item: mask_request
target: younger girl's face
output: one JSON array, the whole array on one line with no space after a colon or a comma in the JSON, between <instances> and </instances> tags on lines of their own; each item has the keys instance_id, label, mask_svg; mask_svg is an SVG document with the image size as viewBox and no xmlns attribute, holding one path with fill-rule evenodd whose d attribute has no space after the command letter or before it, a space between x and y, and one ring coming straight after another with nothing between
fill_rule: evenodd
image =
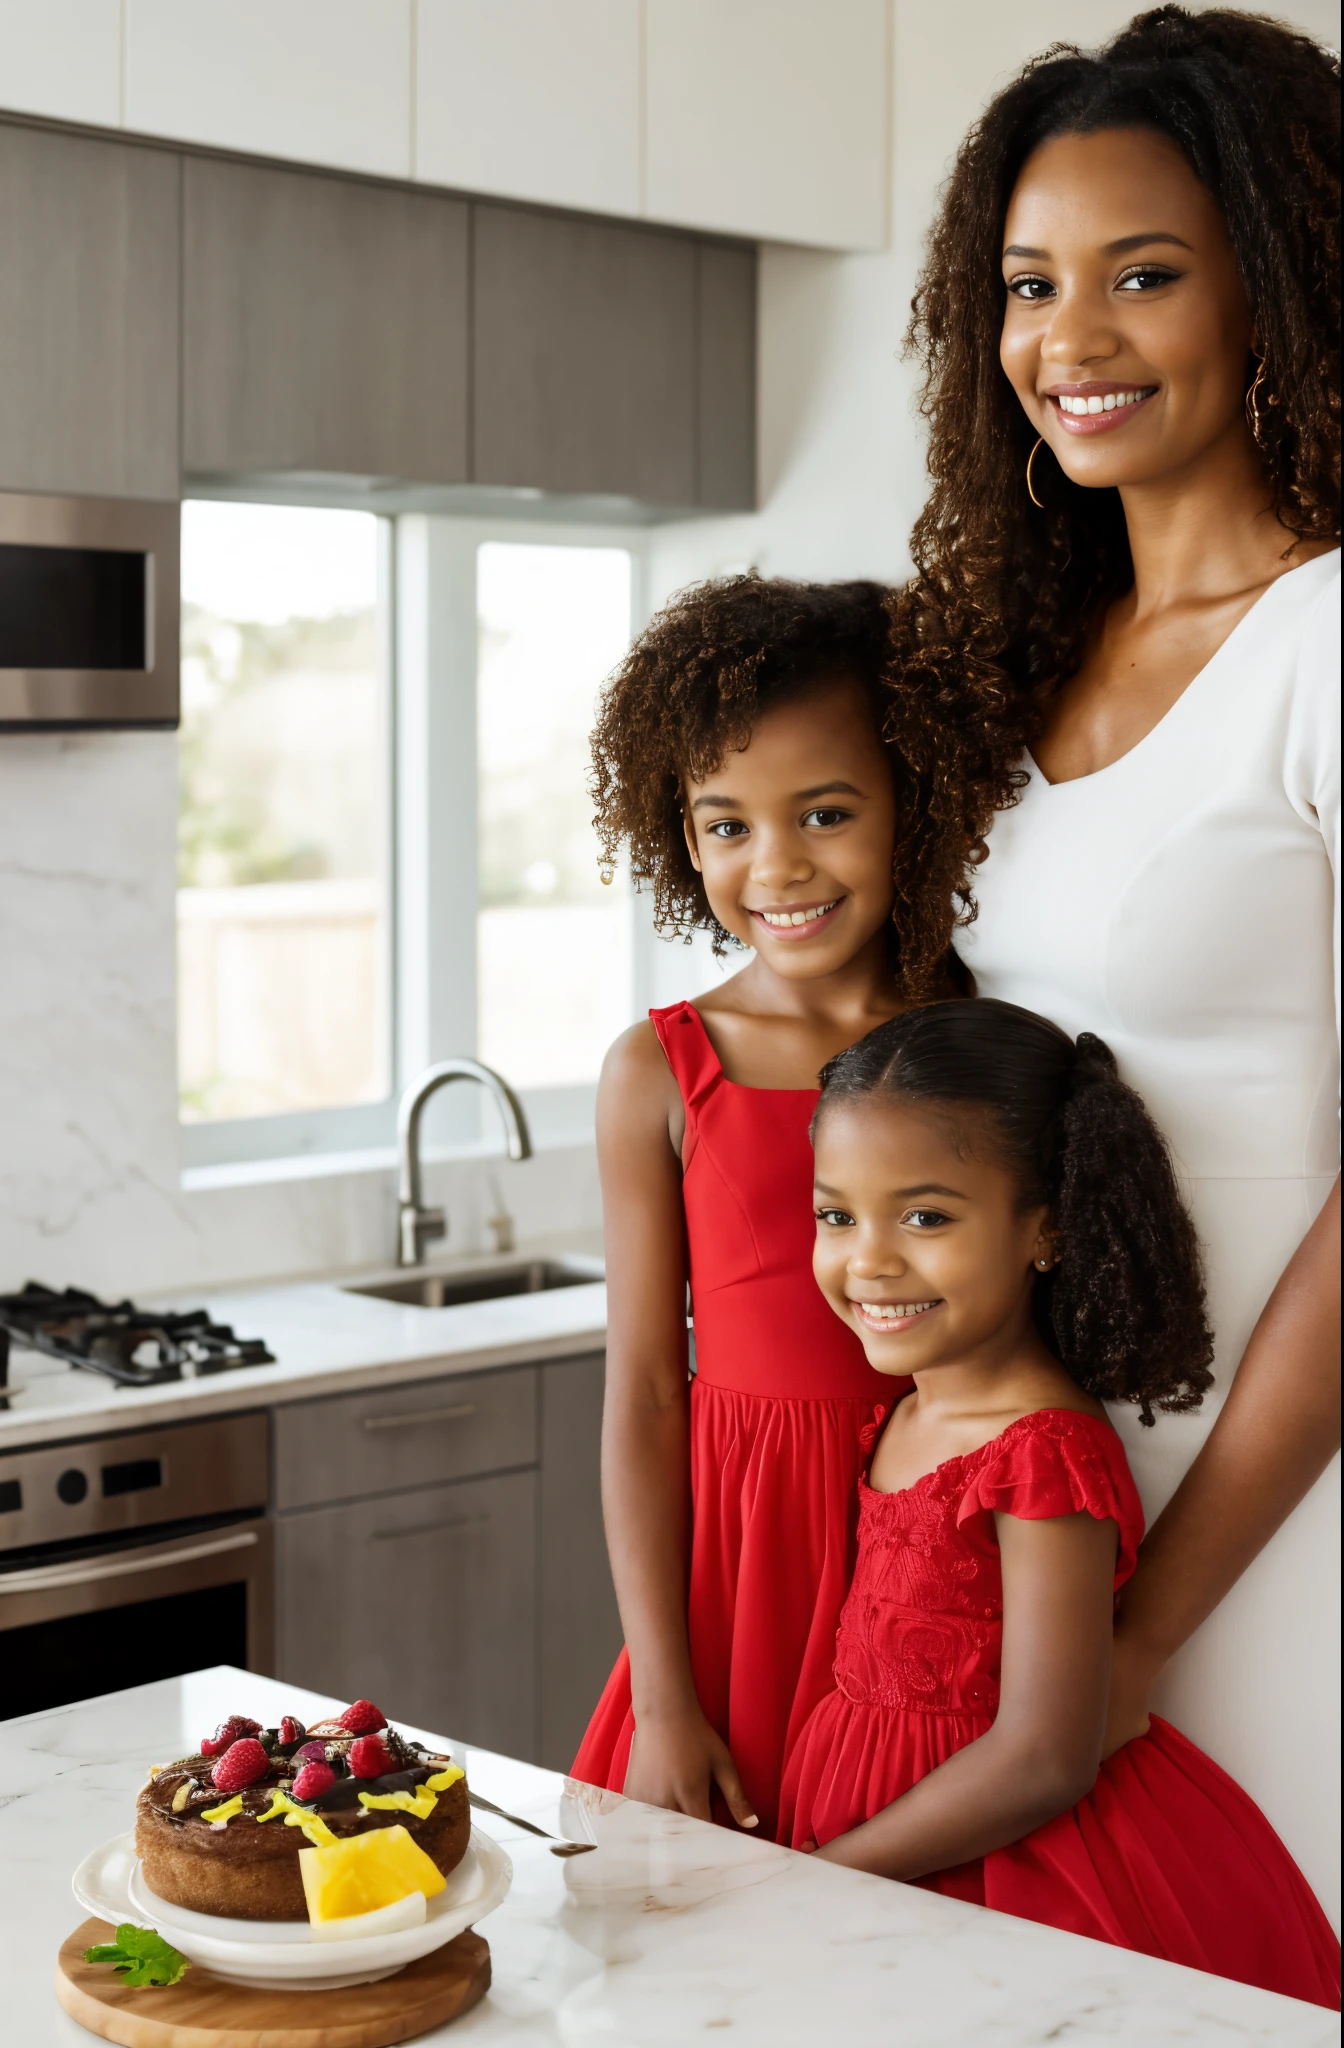
<instances>
[{"instance_id":1,"label":"younger girl's face","mask_svg":"<svg viewBox=\"0 0 1344 2048\"><path fill-rule=\"evenodd\" d=\"M896 817L890 762L865 694L857 684L839 680L766 712L753 727L746 746L731 754L703 781L687 783L686 838L713 913L723 927L754 950L766 965L785 978L809 979L834 972L855 958L885 925L893 904L892 866Z\"/></svg>"},{"instance_id":2,"label":"younger girl's face","mask_svg":"<svg viewBox=\"0 0 1344 2048\"><path fill-rule=\"evenodd\" d=\"M1149 129L1119 129L1056 137L1041 145L1024 164L1006 214L1003 261L1006 300L1000 352L1002 365L1030 421L1072 482L1088 487L1124 486L1176 475L1227 437L1251 442L1244 409L1252 322L1234 248L1221 210L1174 143Z\"/></svg>"},{"instance_id":3,"label":"younger girl's face","mask_svg":"<svg viewBox=\"0 0 1344 2048\"><path fill-rule=\"evenodd\" d=\"M986 1155L988 1148L959 1143L948 1114L932 1106L871 1096L824 1107L815 1130L815 1276L832 1309L859 1335L871 1366L896 1377L947 1364L994 1363L1017 1345L1029 1324L1034 1261L1054 1257L1046 1209L1022 1210L1013 1178Z\"/></svg>"}]
</instances>

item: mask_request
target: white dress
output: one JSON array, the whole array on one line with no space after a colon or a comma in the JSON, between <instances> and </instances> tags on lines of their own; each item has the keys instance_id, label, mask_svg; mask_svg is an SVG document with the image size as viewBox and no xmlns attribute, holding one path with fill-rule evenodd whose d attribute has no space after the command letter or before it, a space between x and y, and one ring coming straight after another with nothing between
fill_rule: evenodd
<instances>
[{"instance_id":1,"label":"white dress","mask_svg":"<svg viewBox=\"0 0 1344 2048\"><path fill-rule=\"evenodd\" d=\"M1139 1427L1136 1410L1113 1408L1151 1524L1207 1435L1260 1311L1338 1173L1340 555L1337 550L1288 572L1271 585L1158 725L1130 753L1098 773L1051 786L1033 765L1019 805L997 816L976 885L980 917L957 941L983 995L1003 998L1105 1039L1171 1143L1206 1253L1218 1383L1197 1414ZM1249 1790L1276 1826L1338 1926L1339 1781L1339 1459L1164 1675L1159 1708Z\"/></svg>"}]
</instances>

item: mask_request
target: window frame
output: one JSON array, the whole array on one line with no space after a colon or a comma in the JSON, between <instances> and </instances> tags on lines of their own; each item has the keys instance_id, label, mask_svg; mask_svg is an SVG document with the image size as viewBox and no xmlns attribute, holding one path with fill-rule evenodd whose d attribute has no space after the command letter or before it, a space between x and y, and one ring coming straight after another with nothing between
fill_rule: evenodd
<instances>
[{"instance_id":1,"label":"window frame","mask_svg":"<svg viewBox=\"0 0 1344 2048\"><path fill-rule=\"evenodd\" d=\"M650 527L636 523L386 509L344 497L323 502L379 513L379 597L385 632L382 664L387 781L385 801L390 1093L381 1101L214 1122L179 1122L181 1166L188 1183L222 1172L228 1177L274 1177L288 1159L311 1169L326 1162L386 1166L395 1150L397 1103L406 1085L437 1059L477 1053L478 792L477 745L477 550L483 543L622 548L631 559L631 635L648 619ZM499 1151L494 1111L477 1089L450 1089L436 1100L426 1118L425 1157L466 1157ZM519 1090L538 1148L592 1142L595 1082ZM632 1013L639 1014L647 980L643 956L652 935L631 891L629 906L634 929ZM258 502L303 502L295 497L230 490L226 494ZM188 485L190 497L226 495Z\"/></svg>"}]
</instances>

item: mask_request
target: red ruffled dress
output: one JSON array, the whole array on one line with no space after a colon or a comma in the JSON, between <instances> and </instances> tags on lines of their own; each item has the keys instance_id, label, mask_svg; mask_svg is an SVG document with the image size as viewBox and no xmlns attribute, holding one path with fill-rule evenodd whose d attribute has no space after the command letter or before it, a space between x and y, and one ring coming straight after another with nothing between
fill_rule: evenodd
<instances>
[{"instance_id":1,"label":"red ruffled dress","mask_svg":"<svg viewBox=\"0 0 1344 2048\"><path fill-rule=\"evenodd\" d=\"M784 1753L830 1686L836 1628L853 1570L857 1483L865 1455L860 1438L878 1400L891 1398L891 1382L868 1367L860 1342L831 1312L812 1278L812 1155L808 1128L818 1091L754 1089L727 1080L696 1009L686 1002L650 1015L685 1102L684 1190L696 1358L690 1405L692 1530L687 1622L693 1673L702 1709L728 1745L765 1834L774 1836ZM624 1784L634 1727L628 1657L622 1651L573 1764L573 1776L619 1791Z\"/></svg>"},{"instance_id":2,"label":"red ruffled dress","mask_svg":"<svg viewBox=\"0 0 1344 2048\"><path fill-rule=\"evenodd\" d=\"M824 1844L874 1815L991 1726L997 1709L1002 1630L1002 1582L993 1513L1040 1520L1083 1511L1118 1524L1117 1589L1133 1571L1144 1518L1120 1439L1108 1425L1086 1415L1052 1409L1024 1417L978 1451L948 1461L907 1489L882 1495L860 1480L859 1549L854 1581L840 1620L832 1688L790 1751L783 1789L780 1839ZM950 1896L1323 2005L1339 2007L1341 1950L1314 1895L1262 1812L1226 1774L1173 1727L1154 1716L1150 1729L1103 1763L1093 1790L1077 1805L1014 1845L920 1882ZM886 1409L864 1433L867 1453L886 1419Z\"/></svg>"}]
</instances>

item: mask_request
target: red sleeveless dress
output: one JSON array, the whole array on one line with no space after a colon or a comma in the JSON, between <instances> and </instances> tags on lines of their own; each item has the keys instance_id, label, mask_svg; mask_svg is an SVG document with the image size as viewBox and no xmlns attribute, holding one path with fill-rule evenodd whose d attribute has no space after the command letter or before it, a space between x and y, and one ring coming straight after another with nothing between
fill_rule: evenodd
<instances>
[{"instance_id":1,"label":"red sleeveless dress","mask_svg":"<svg viewBox=\"0 0 1344 2048\"><path fill-rule=\"evenodd\" d=\"M858 1561L837 1636L833 1687L790 1752L784 1780L780 1839L824 1844L876 1814L992 1725L998 1704L1003 1607L994 1511L1032 1520L1086 1512L1119 1526L1116 1587L1130 1577L1143 1531L1143 1514L1119 1437L1109 1426L1087 1415L1051 1409L1022 1418L977 1452L949 1460L906 1490L877 1494L861 1478ZM1154 1716L1150 1730L1103 1762L1092 1791L1074 1807L1013 1845L920 1882L951 1896L1318 2004L1340 2005L1340 1950L1322 1908L1267 1819L1238 1785L1171 1725ZM864 1436L874 1443L890 1403Z\"/></svg>"},{"instance_id":2,"label":"red sleeveless dress","mask_svg":"<svg viewBox=\"0 0 1344 2048\"><path fill-rule=\"evenodd\" d=\"M682 1003L650 1015L685 1103L684 1188L696 1359L691 1405L692 1542L688 1594L689 1644L697 1693L707 1718L728 1744L764 1834L774 1836L784 1751L830 1686L836 1627L852 1571L862 1428L893 1384L868 1366L860 1342L830 1310L812 1278L812 1156L808 1128L819 1091L754 1089L727 1080L695 1007ZM624 1785L634 1727L628 1658L621 1652L572 1767L580 1780L618 1790Z\"/></svg>"}]
</instances>

